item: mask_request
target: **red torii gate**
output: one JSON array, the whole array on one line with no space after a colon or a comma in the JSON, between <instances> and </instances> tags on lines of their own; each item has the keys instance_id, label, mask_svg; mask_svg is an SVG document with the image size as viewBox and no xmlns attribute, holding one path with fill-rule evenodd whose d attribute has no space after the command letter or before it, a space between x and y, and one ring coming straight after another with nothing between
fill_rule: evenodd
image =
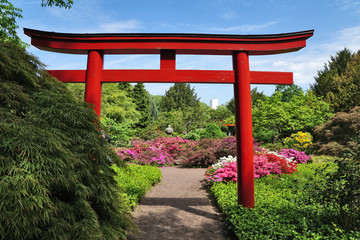
<instances>
[{"instance_id":1,"label":"red torii gate","mask_svg":"<svg viewBox=\"0 0 360 240\"><path fill-rule=\"evenodd\" d=\"M313 35L313 30L289 33L266 35L230 35L208 34L165 34L137 33L105 34L76 34L48 32L24 28L24 33L31 37L31 44L42 50L63 53L88 55L87 70L49 70L50 74L63 82L80 83L85 83L85 101L93 105L96 113L100 117L101 107L101 83L123 82L173 83L177 82L196 83L234 83L234 89L237 149L238 193L238 203L246 207L253 208L255 203L254 196L254 173L251 99L250 84L293 84L293 76L292 72L270 72L250 71L248 55L264 55L284 53L297 51L306 46L306 40ZM103 70L104 54L160 54L160 70ZM177 70L175 62L176 54L215 55L232 55L233 61L233 71L216 70Z\"/></svg>"}]
</instances>

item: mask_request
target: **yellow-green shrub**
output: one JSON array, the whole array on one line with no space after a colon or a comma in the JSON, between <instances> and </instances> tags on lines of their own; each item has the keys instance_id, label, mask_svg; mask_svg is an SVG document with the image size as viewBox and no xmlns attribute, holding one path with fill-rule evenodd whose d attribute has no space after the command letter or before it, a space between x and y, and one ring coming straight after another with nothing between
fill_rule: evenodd
<instances>
[{"instance_id":1,"label":"yellow-green shrub","mask_svg":"<svg viewBox=\"0 0 360 240\"><path fill-rule=\"evenodd\" d=\"M312 140L313 138L311 134L307 132L301 132L301 131L291 135L291 136L284 139L283 142L286 148L293 148L298 150L305 151L309 149L309 148L312 144Z\"/></svg>"}]
</instances>

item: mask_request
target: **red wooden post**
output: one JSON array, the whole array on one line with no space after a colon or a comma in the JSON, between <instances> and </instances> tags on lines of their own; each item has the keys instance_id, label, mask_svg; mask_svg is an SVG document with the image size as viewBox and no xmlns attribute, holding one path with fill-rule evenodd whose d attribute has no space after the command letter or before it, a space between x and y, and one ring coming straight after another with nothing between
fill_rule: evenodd
<instances>
[{"instance_id":1,"label":"red wooden post","mask_svg":"<svg viewBox=\"0 0 360 240\"><path fill-rule=\"evenodd\" d=\"M174 50L161 50L160 53L160 69L165 70L175 70L176 68L176 51Z\"/></svg>"},{"instance_id":2,"label":"red wooden post","mask_svg":"<svg viewBox=\"0 0 360 240\"><path fill-rule=\"evenodd\" d=\"M103 55L102 51L90 50L88 54L87 69L86 73L85 96L85 101L88 103L92 104L97 115L100 117L101 109L101 97L102 87L101 83L102 79L103 63Z\"/></svg>"},{"instance_id":3,"label":"red wooden post","mask_svg":"<svg viewBox=\"0 0 360 240\"><path fill-rule=\"evenodd\" d=\"M238 203L248 208L253 208L255 203L254 194L254 171L253 148L252 118L251 103L250 76L248 54L245 52L233 52L233 66L235 78L234 91L235 109L236 131L237 157L237 169L238 199Z\"/></svg>"}]
</instances>

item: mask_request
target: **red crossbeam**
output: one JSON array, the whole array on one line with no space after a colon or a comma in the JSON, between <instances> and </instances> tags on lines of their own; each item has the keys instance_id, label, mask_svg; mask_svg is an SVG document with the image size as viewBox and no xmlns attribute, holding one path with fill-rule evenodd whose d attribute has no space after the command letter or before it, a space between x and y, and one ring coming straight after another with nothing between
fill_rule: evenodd
<instances>
[{"instance_id":1,"label":"red crossbeam","mask_svg":"<svg viewBox=\"0 0 360 240\"><path fill-rule=\"evenodd\" d=\"M177 82L196 83L235 83L234 73L233 71L203 70L103 70L102 79L102 83L121 82L133 82L156 83L173 83ZM276 72L252 71L250 73L251 84L293 84L293 72ZM85 83L86 70L49 70L50 74L63 82L72 83Z\"/></svg>"}]
</instances>

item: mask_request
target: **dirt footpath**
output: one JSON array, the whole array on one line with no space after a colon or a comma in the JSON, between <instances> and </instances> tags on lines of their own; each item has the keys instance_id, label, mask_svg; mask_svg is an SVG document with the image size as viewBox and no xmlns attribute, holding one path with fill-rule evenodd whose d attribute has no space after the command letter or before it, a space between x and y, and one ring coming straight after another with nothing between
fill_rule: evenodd
<instances>
[{"instance_id":1,"label":"dirt footpath","mask_svg":"<svg viewBox=\"0 0 360 240\"><path fill-rule=\"evenodd\" d=\"M219 219L220 215L213 206L207 195L206 191L202 186L201 181L204 175L205 169L187 169L175 167L161 168L162 174L162 181L149 192L137 207L133 214L134 221L140 230L140 234L136 236L129 236L128 239L161 239L165 240L172 239L212 239L216 240L227 239L233 239L223 231L223 225Z\"/></svg>"}]
</instances>

